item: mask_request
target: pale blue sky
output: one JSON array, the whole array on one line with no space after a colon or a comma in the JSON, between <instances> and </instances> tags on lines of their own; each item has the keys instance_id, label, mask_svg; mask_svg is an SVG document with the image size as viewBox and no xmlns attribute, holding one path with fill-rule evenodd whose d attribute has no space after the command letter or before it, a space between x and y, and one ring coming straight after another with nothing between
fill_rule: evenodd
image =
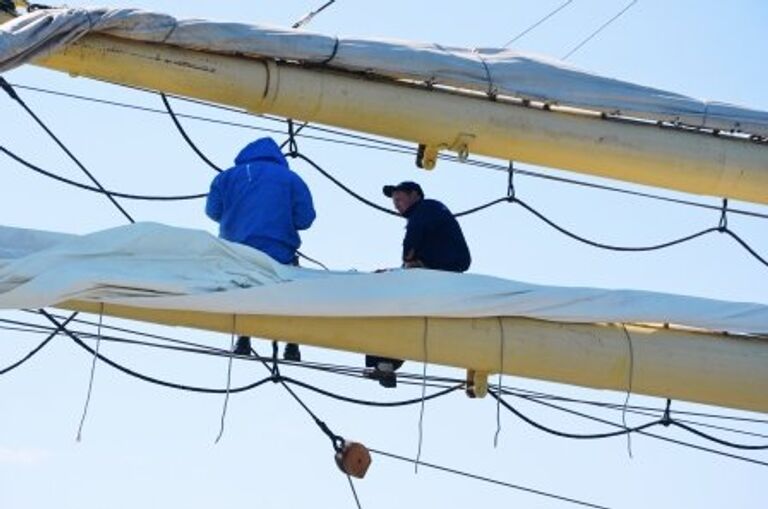
<instances>
[{"instance_id":1,"label":"pale blue sky","mask_svg":"<svg viewBox=\"0 0 768 509\"><path fill-rule=\"evenodd\" d=\"M186 507L355 507L345 478L334 468L327 440L285 392L272 385L231 399L225 436L215 447L222 398L181 393L146 385L99 364L83 443L74 442L88 380L90 359L65 338L59 338L28 364L0 380L0 508L9 509L55 507L59 509ZM423 459L610 507L766 507L765 468L640 437L633 438L634 459L627 458L626 439L579 443L544 435L504 413L500 445L494 450L495 407L491 400L470 400L457 394L426 405ZM766 110L768 3L757 1L641 1L569 60L574 64L602 74L691 95ZM461 221L473 251L473 271L542 284L644 289L768 304L768 271L725 236L713 236L657 253L621 254L601 251L567 240L518 208L499 207ZM124 110L21 90L26 101L108 187L125 191L163 194L205 191L213 173L185 145L166 116ZM419 40L472 47L501 45L562 2L558 1L477 1L472 3L340 0L312 22L310 29L328 33ZM650 244L718 224L719 214L522 177L517 178L517 195L553 219L586 236L612 243ZM301 149L362 194L387 206L380 185L413 178L455 210L462 210L505 193L505 174L443 162L430 174L414 168L412 158L300 139ZM338 269L368 270L397 264L403 222L362 207L303 164L294 165L314 192L319 219L304 237L304 251ZM376 457L367 478L357 484L363 507L460 507L468 504L552 508L568 504L421 469L415 476L411 466ZM123 218L101 197L71 189L33 175L7 159L0 159L0 223L16 226L81 233L123 224ZM397 410L359 409L306 394L306 400L335 431L380 449L411 456L416 452L418 406ZM113 6L146 8L179 16L288 25L322 2L288 0L281 2L124 1L112 1ZM628 2L604 0L578 0L518 42L515 48L560 57ZM176 381L220 386L226 378L226 362L105 344L104 351L138 370ZM45 167L80 180L80 174L17 106L0 96L1 143ZM14 83L163 108L156 96L30 67L5 74ZM216 163L227 166L239 148L261 133L186 120L189 133ZM201 202L171 205L124 202L137 219L217 231L204 216ZM416 397L418 388L387 392L374 384L296 371L291 374L327 388L371 399ZM506 383L522 388L622 403L625 395L507 377ZM768 253L766 221L732 216L729 225L762 254ZM2 332L0 368L22 355L41 339L27 334ZM574 431L603 431L592 423L530 407L521 408L551 426ZM228 335L151 327L145 329L216 345L229 344ZM271 127L264 121L174 102L177 111ZM306 358L358 365L361 356L306 348ZM256 366L235 364L235 382L246 382L263 376ZM720 200L620 184L624 187L718 204ZM675 407L738 414L732 411L676 403ZM665 428L659 434L695 442L690 436ZM661 400L632 396L634 404L662 405ZM733 206L768 213L765 206L733 202ZM576 175L537 167L541 171L590 180ZM405 369L418 373L422 367L410 362ZM461 377L460 371L429 369Z\"/></svg>"}]
</instances>

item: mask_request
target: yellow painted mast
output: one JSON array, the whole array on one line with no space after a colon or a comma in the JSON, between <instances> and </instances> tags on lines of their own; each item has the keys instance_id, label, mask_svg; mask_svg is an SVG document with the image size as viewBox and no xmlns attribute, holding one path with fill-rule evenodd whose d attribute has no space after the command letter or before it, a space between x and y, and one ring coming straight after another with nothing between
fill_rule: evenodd
<instances>
[{"instance_id":1,"label":"yellow painted mast","mask_svg":"<svg viewBox=\"0 0 768 509\"><path fill-rule=\"evenodd\" d=\"M240 107L252 112L267 113L389 137L427 146L427 167L438 150L452 150L552 167L687 192L768 204L768 146L743 139L665 128L641 123L605 119L597 114L580 111L549 111L502 100L491 101L485 95L434 90L384 79L373 79L349 73L252 58L229 56L92 34L35 64L72 74Z\"/></svg>"},{"instance_id":2,"label":"yellow painted mast","mask_svg":"<svg viewBox=\"0 0 768 509\"><path fill-rule=\"evenodd\" d=\"M269 316L164 310L71 301L61 304L62 308L168 325L181 326L294 342L353 352L368 353L469 369L477 373L476 383L485 384L488 374L502 372L508 374L588 387L624 391L630 388L636 393L768 413L768 338L743 337L663 327L615 324L573 324L512 317L469 318L405 317L374 318Z\"/></svg>"}]
</instances>

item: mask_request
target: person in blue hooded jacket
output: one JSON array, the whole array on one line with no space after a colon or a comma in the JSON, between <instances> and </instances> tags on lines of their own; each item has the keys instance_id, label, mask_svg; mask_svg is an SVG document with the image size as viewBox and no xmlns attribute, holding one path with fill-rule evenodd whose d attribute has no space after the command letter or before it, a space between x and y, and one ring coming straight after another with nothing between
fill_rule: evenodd
<instances>
[{"instance_id":1,"label":"person in blue hooded jacket","mask_svg":"<svg viewBox=\"0 0 768 509\"><path fill-rule=\"evenodd\" d=\"M220 238L248 245L267 254L282 264L297 264L296 252L301 243L298 231L309 229L316 216L310 191L302 179L290 169L286 159L273 139L265 137L251 143L241 150L235 160L235 166L217 175L212 181L206 205L206 214L220 225Z\"/></svg>"},{"instance_id":2,"label":"person in blue hooded jacket","mask_svg":"<svg viewBox=\"0 0 768 509\"><path fill-rule=\"evenodd\" d=\"M290 169L286 159L273 139L265 136L249 144L239 152L235 160L235 166L220 173L212 181L206 204L206 214L220 225L219 236L226 240L248 245L265 253L280 263L298 265L297 251L301 243L298 231L309 229L316 216L310 191L304 181ZM250 338L240 336L235 353L248 356L251 351ZM293 360L300 360L298 345L288 344L283 357Z\"/></svg>"}]
</instances>

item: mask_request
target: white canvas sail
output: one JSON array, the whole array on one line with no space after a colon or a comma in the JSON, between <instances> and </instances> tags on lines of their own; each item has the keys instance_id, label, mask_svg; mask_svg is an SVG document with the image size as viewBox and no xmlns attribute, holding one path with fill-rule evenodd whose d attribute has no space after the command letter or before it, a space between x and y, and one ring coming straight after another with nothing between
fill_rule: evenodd
<instances>
[{"instance_id":1,"label":"white canvas sail","mask_svg":"<svg viewBox=\"0 0 768 509\"><path fill-rule=\"evenodd\" d=\"M397 270L385 273L321 271L282 265L257 250L216 238L207 232L149 223L139 223L79 237L0 226L0 308L44 307L71 300L99 302L142 308L251 315L322 317L444 317L448 318L521 317L568 323L659 323L718 332L768 334L768 306L750 303L737 303L641 291L574 288L535 285L475 274L459 274L428 270Z\"/></svg>"}]
</instances>

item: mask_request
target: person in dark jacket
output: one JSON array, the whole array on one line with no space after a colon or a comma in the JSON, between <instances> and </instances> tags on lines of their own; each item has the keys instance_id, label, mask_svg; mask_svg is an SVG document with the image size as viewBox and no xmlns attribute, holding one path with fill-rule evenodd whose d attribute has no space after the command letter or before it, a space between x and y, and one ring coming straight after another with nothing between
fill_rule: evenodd
<instances>
[{"instance_id":1,"label":"person in dark jacket","mask_svg":"<svg viewBox=\"0 0 768 509\"><path fill-rule=\"evenodd\" d=\"M290 169L286 159L273 139L266 136L251 143L241 150L235 160L235 166L220 173L212 181L206 204L206 214L220 225L220 237L227 240L248 245L265 253L282 264L298 264L297 251L301 243L298 231L309 229L316 216L310 191L302 179ZM244 336L239 338L235 352L240 355L249 355L251 351L250 338ZM301 360L298 345L287 344L283 357L292 360Z\"/></svg>"},{"instance_id":2,"label":"person in dark jacket","mask_svg":"<svg viewBox=\"0 0 768 509\"><path fill-rule=\"evenodd\" d=\"M421 187L415 182L406 181L396 185L388 185L383 188L384 195L392 199L395 209L407 219L406 233L403 242L402 260L404 268L424 268L456 272L465 272L471 264L471 257L469 249L460 226L448 208L439 201L425 198ZM404 364L402 360L366 355L366 367L372 368L371 377L377 379L384 387L394 387L396 383L395 371Z\"/></svg>"},{"instance_id":3,"label":"person in dark jacket","mask_svg":"<svg viewBox=\"0 0 768 509\"><path fill-rule=\"evenodd\" d=\"M399 213L408 219L403 246L403 266L407 268L418 267L456 272L465 272L471 264L471 256L460 226L448 208L439 201L425 198L420 186L413 182L403 182L397 185L387 185L383 189L384 194L392 199L395 207Z\"/></svg>"}]
</instances>

